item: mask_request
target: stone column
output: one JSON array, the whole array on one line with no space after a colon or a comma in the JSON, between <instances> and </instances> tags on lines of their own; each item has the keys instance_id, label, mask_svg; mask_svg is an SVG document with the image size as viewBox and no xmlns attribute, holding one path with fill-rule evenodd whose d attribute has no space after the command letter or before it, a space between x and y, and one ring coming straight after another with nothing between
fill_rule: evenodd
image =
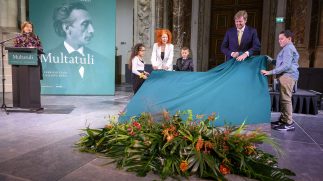
<instances>
[{"instance_id":1,"label":"stone column","mask_svg":"<svg viewBox=\"0 0 323 181\"><path fill-rule=\"evenodd\" d=\"M323 68L323 28L320 28L319 31L319 38L317 42L317 47L315 57L314 67L317 68ZM323 7L320 11L320 16L319 20L320 18L319 26L322 27L323 27Z\"/></svg>"},{"instance_id":2,"label":"stone column","mask_svg":"<svg viewBox=\"0 0 323 181\"><path fill-rule=\"evenodd\" d=\"M19 30L17 24L18 26L18 1L21 1L19 0L13 0L7 1L1 0L0 3L0 41L6 40L11 38L15 36L15 35ZM4 79L5 87L5 92L11 92L12 90L12 82L11 65L8 64L7 54L5 50L5 56L3 61L1 57L0 64L0 74L1 80ZM9 47L13 45L13 41L8 41L3 45ZM2 62L4 65L4 78L2 75ZM0 83L0 92L2 92L2 80ZM10 96L5 98L11 100ZM11 104L11 102L7 102L7 104ZM0 49L0 53L1 55L1 51Z\"/></svg>"},{"instance_id":3,"label":"stone column","mask_svg":"<svg viewBox=\"0 0 323 181\"><path fill-rule=\"evenodd\" d=\"M183 0L173 0L172 3L172 30L173 42L175 49L174 55L174 59L180 56L180 49L184 46L190 47L191 23L191 1Z\"/></svg>"},{"instance_id":4,"label":"stone column","mask_svg":"<svg viewBox=\"0 0 323 181\"><path fill-rule=\"evenodd\" d=\"M9 1L0 1L0 26L2 29L6 29L8 28L12 30L12 29L17 27L18 10L17 3L18 0L13 0Z\"/></svg>"},{"instance_id":5,"label":"stone column","mask_svg":"<svg viewBox=\"0 0 323 181\"><path fill-rule=\"evenodd\" d=\"M156 0L155 5L155 24L156 29L160 28L164 28L164 13L165 15L164 10L165 12L164 0Z\"/></svg>"},{"instance_id":6,"label":"stone column","mask_svg":"<svg viewBox=\"0 0 323 181\"><path fill-rule=\"evenodd\" d=\"M178 48L183 47L184 29L184 16L185 10L184 12L185 4L186 0L173 0L173 4L172 2L173 7L172 16L173 21L172 30L173 42L174 46Z\"/></svg>"},{"instance_id":7,"label":"stone column","mask_svg":"<svg viewBox=\"0 0 323 181\"><path fill-rule=\"evenodd\" d=\"M145 62L149 62L151 54L151 50L154 42L155 12L154 10L153 12L155 5L155 0L138 0L134 1L134 44L141 43L143 43L146 47L146 52L144 58Z\"/></svg>"},{"instance_id":8,"label":"stone column","mask_svg":"<svg viewBox=\"0 0 323 181\"><path fill-rule=\"evenodd\" d=\"M293 31L294 35L294 39L293 41L300 55L299 63L300 67L309 67L310 60L310 56L311 52L309 50L310 46L309 41L311 25L311 14L312 8L311 10L312 1L298 0L294 0L290 2L291 6L291 10L290 19L291 19L289 28Z\"/></svg>"},{"instance_id":9,"label":"stone column","mask_svg":"<svg viewBox=\"0 0 323 181\"><path fill-rule=\"evenodd\" d=\"M191 33L190 35L191 39L190 46L191 52L191 56L193 59L194 66L194 70L197 71L197 59L198 41L198 30L199 6L199 1L195 0L192 0L192 13L191 18L192 16L191 27Z\"/></svg>"},{"instance_id":10,"label":"stone column","mask_svg":"<svg viewBox=\"0 0 323 181\"><path fill-rule=\"evenodd\" d=\"M209 45L210 41L209 40L210 32L210 28L211 8L211 0L199 0L199 8L198 29L197 50L197 71L206 71L208 70L209 52Z\"/></svg>"}]
</instances>

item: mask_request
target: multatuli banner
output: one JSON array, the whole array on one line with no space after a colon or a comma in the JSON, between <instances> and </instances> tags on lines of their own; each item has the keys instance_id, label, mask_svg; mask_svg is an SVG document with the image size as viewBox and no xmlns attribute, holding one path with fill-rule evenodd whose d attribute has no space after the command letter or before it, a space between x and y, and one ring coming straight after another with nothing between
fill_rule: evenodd
<instances>
[{"instance_id":1,"label":"multatuli banner","mask_svg":"<svg viewBox=\"0 0 323 181\"><path fill-rule=\"evenodd\" d=\"M41 55L41 60L43 71L43 79L41 82L41 90L42 94L68 95L110 95L114 94L115 88L115 24L116 4L115 0L54 0L29 0L29 9L30 19L33 23L34 31L40 38L44 49L44 54Z\"/></svg>"}]
</instances>

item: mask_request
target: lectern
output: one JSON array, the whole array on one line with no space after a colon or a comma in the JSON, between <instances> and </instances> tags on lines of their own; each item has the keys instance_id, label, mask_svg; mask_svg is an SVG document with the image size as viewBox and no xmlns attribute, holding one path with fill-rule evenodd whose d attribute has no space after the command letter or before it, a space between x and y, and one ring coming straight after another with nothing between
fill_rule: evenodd
<instances>
[{"instance_id":1,"label":"lectern","mask_svg":"<svg viewBox=\"0 0 323 181\"><path fill-rule=\"evenodd\" d=\"M12 75L13 107L32 109L41 109L41 105L40 92L41 91L40 84L40 63L38 60L38 49L34 48L20 48L6 47L6 50L8 50L8 63L12 65Z\"/></svg>"}]
</instances>

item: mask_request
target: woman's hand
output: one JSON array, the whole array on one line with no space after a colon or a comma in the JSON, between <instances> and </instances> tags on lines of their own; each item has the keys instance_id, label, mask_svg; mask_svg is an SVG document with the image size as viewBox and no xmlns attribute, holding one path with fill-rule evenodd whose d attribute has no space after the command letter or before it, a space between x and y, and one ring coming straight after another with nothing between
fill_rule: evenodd
<instances>
[{"instance_id":1,"label":"woman's hand","mask_svg":"<svg viewBox=\"0 0 323 181\"><path fill-rule=\"evenodd\" d=\"M169 68L169 66L163 66L164 71L165 70L168 70Z\"/></svg>"}]
</instances>

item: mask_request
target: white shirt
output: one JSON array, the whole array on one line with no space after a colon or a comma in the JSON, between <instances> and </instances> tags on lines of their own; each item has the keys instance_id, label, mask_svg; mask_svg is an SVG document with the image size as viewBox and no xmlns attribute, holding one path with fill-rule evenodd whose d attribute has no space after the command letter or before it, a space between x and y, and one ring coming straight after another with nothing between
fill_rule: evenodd
<instances>
[{"instance_id":1,"label":"white shirt","mask_svg":"<svg viewBox=\"0 0 323 181\"><path fill-rule=\"evenodd\" d=\"M246 26L245 26L241 29L237 29L237 32L241 31L243 35L243 31L244 32Z\"/></svg>"},{"instance_id":2,"label":"white shirt","mask_svg":"<svg viewBox=\"0 0 323 181\"><path fill-rule=\"evenodd\" d=\"M138 56L135 56L132 60L132 73L133 73L139 76L141 73L137 70L144 71L144 66L145 66L144 62L140 60Z\"/></svg>"},{"instance_id":3,"label":"white shirt","mask_svg":"<svg viewBox=\"0 0 323 181\"><path fill-rule=\"evenodd\" d=\"M239 33L240 30L242 34L241 37L241 41L242 39L243 33L245 29L246 26L245 26L241 29L237 29L237 37ZM247 54L247 57L249 57L249 52L247 52L249 51L243 52ZM231 55L232 56L234 55L232 54L236 52L232 52Z\"/></svg>"},{"instance_id":4,"label":"white shirt","mask_svg":"<svg viewBox=\"0 0 323 181\"><path fill-rule=\"evenodd\" d=\"M84 47L83 46L76 50L66 42L64 40L64 46L68 52L69 54L76 51L79 52L83 57L84 55Z\"/></svg>"},{"instance_id":5,"label":"white shirt","mask_svg":"<svg viewBox=\"0 0 323 181\"><path fill-rule=\"evenodd\" d=\"M157 69L163 69L163 65L164 66L170 67L166 70L171 71L173 67L173 61L174 49L174 45L170 44L166 44L165 47L164 54L164 58L162 61L161 56L161 47L157 45L159 44L157 43L156 42L153 46L153 49L151 59L152 66L155 66L159 68Z\"/></svg>"}]
</instances>

